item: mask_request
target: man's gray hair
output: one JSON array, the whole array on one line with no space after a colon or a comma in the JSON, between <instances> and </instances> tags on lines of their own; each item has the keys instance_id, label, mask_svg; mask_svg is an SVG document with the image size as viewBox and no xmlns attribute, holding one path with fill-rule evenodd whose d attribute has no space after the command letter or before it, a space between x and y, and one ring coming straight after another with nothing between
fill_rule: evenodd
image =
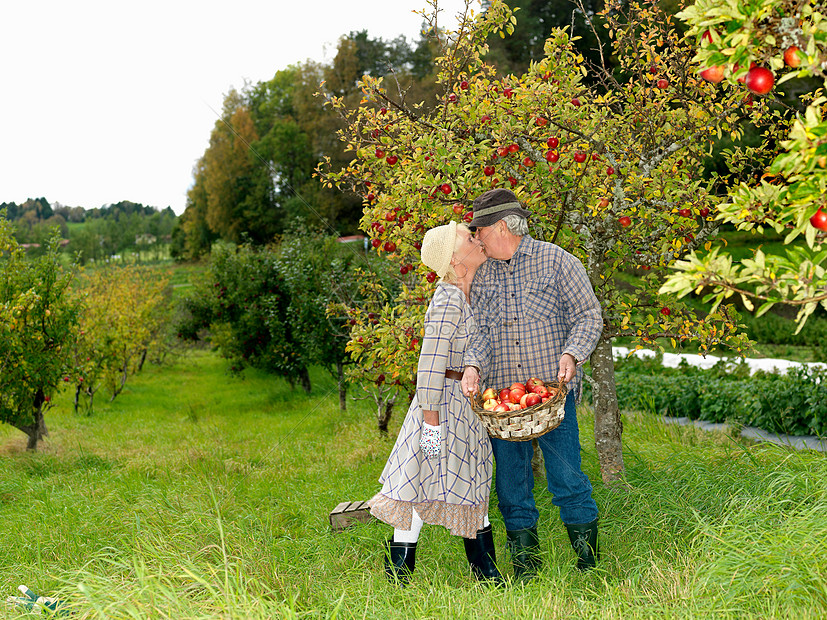
<instances>
[{"instance_id":1,"label":"man's gray hair","mask_svg":"<svg viewBox=\"0 0 827 620\"><path fill-rule=\"evenodd\" d=\"M524 218L514 214L510 214L503 217L502 219L505 223L509 231L516 236L524 236L529 233L527 220Z\"/></svg>"}]
</instances>

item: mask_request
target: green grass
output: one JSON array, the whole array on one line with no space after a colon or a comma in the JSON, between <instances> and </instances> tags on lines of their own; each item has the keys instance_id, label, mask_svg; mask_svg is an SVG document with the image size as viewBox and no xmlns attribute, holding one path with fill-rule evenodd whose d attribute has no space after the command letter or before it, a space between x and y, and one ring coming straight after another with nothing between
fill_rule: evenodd
<instances>
[{"instance_id":1,"label":"green grass","mask_svg":"<svg viewBox=\"0 0 827 620\"><path fill-rule=\"evenodd\" d=\"M646 414L625 413L624 442L628 489L609 491L600 484L589 410L580 413L584 466L593 483L601 515L602 560L597 571L582 576L574 568L574 557L559 517L540 481L537 486L544 569L529 586L490 590L475 584L468 573L461 542L438 527L424 527L413 583L403 591L390 586L383 577L381 548L391 529L378 521L334 533L328 527L328 514L340 501L368 499L379 489L377 480L404 414L404 406L393 416L391 437L379 437L367 401L350 401L348 412L340 412L334 384L322 371L313 373L314 395L293 392L287 383L253 371L238 379L226 373L227 363L211 352L194 352L167 367L147 367L112 404L101 402L92 418L72 415L66 394L46 416L52 435L35 454L25 453L22 433L0 426L0 594L14 595L20 583L38 592L58 596L81 618L591 618L818 618L827 611L827 460L823 454L792 452L768 445L748 445L723 435L666 425ZM501 567L509 575L502 522L492 497L492 519Z\"/></svg>"}]
</instances>

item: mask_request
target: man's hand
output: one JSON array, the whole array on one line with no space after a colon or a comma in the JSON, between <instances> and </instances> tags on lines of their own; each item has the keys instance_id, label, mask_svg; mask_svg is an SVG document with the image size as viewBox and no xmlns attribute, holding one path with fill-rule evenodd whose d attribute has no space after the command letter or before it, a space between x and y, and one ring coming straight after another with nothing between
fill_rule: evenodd
<instances>
[{"instance_id":1,"label":"man's hand","mask_svg":"<svg viewBox=\"0 0 827 620\"><path fill-rule=\"evenodd\" d=\"M576 373L576 360L571 354L565 353L560 358L558 375L557 378L559 382L566 383L573 379Z\"/></svg>"},{"instance_id":2,"label":"man's hand","mask_svg":"<svg viewBox=\"0 0 827 620\"><path fill-rule=\"evenodd\" d=\"M479 392L479 382L480 378L479 373L475 367L471 366L467 366L464 370L461 382L461 387L463 394L469 397L474 394Z\"/></svg>"}]
</instances>

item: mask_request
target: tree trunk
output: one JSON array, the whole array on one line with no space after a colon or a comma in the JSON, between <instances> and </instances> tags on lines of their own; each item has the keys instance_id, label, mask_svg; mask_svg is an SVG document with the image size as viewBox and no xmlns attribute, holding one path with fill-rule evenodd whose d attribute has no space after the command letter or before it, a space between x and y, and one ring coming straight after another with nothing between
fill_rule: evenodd
<instances>
[{"instance_id":1,"label":"tree trunk","mask_svg":"<svg viewBox=\"0 0 827 620\"><path fill-rule=\"evenodd\" d=\"M610 486L622 479L624 474L624 467L622 451L622 424L617 401L614 366L610 339L601 338L591 356L591 360L594 396L595 426L595 440L600 466L601 474L604 484Z\"/></svg>"},{"instance_id":2,"label":"tree trunk","mask_svg":"<svg viewBox=\"0 0 827 620\"><path fill-rule=\"evenodd\" d=\"M341 411L346 411L347 406L346 396L347 392L344 371L344 365L340 360L336 362L337 369L340 408Z\"/></svg>"},{"instance_id":3,"label":"tree trunk","mask_svg":"<svg viewBox=\"0 0 827 620\"><path fill-rule=\"evenodd\" d=\"M381 399L377 401L377 421L380 434L387 435L389 422L393 411L395 400L395 396L387 400Z\"/></svg>"},{"instance_id":4,"label":"tree trunk","mask_svg":"<svg viewBox=\"0 0 827 620\"><path fill-rule=\"evenodd\" d=\"M137 367L137 372L141 371L146 359L148 351L148 348L144 348L142 351Z\"/></svg>"},{"instance_id":5,"label":"tree trunk","mask_svg":"<svg viewBox=\"0 0 827 620\"><path fill-rule=\"evenodd\" d=\"M534 477L537 478L541 478L545 479L546 475L544 460L543 454L538 442L537 439L532 439L533 454L531 463Z\"/></svg>"},{"instance_id":6,"label":"tree trunk","mask_svg":"<svg viewBox=\"0 0 827 620\"><path fill-rule=\"evenodd\" d=\"M310 395L311 391L311 384L308 370L305 366L299 370L299 379L300 383L306 394Z\"/></svg>"},{"instance_id":7,"label":"tree trunk","mask_svg":"<svg viewBox=\"0 0 827 620\"><path fill-rule=\"evenodd\" d=\"M34 413L34 423L30 425L19 427L22 431L26 433L28 438L27 443L27 450L32 451L36 451L38 442L45 437L48 436L48 430L45 424L45 419L41 408L39 406Z\"/></svg>"}]
</instances>

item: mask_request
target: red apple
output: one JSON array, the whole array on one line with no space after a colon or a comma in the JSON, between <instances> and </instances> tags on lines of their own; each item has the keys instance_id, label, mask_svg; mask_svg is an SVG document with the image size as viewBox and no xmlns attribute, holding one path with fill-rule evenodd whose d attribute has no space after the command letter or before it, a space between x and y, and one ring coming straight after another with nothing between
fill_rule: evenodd
<instances>
[{"instance_id":1,"label":"red apple","mask_svg":"<svg viewBox=\"0 0 827 620\"><path fill-rule=\"evenodd\" d=\"M450 194L452 190L451 185L447 183L443 183L439 188L442 193L446 195Z\"/></svg>"},{"instance_id":2,"label":"red apple","mask_svg":"<svg viewBox=\"0 0 827 620\"><path fill-rule=\"evenodd\" d=\"M723 80L724 74L724 66L712 66L700 72L701 77L707 81L714 83L719 83Z\"/></svg>"},{"instance_id":3,"label":"red apple","mask_svg":"<svg viewBox=\"0 0 827 620\"><path fill-rule=\"evenodd\" d=\"M503 93L506 97L507 98L511 98L511 97L513 94L513 89L507 87L503 89Z\"/></svg>"},{"instance_id":4,"label":"red apple","mask_svg":"<svg viewBox=\"0 0 827 620\"><path fill-rule=\"evenodd\" d=\"M534 406L541 403L541 396L535 393L527 393L521 401L521 405L526 408Z\"/></svg>"},{"instance_id":5,"label":"red apple","mask_svg":"<svg viewBox=\"0 0 827 620\"><path fill-rule=\"evenodd\" d=\"M488 399L490 400L485 400L483 403L483 408L486 410L492 410L500 404L497 401L493 399Z\"/></svg>"},{"instance_id":6,"label":"red apple","mask_svg":"<svg viewBox=\"0 0 827 620\"><path fill-rule=\"evenodd\" d=\"M375 151L375 155L377 159L380 159L384 157L385 153L382 149L378 148Z\"/></svg>"},{"instance_id":7,"label":"red apple","mask_svg":"<svg viewBox=\"0 0 827 620\"><path fill-rule=\"evenodd\" d=\"M580 100L578 98L574 98L572 99L571 100L571 104L575 106L575 107L579 107L581 104Z\"/></svg>"},{"instance_id":8,"label":"red apple","mask_svg":"<svg viewBox=\"0 0 827 620\"><path fill-rule=\"evenodd\" d=\"M525 386L523 383L515 382L510 387L511 390L518 389L525 391Z\"/></svg>"},{"instance_id":9,"label":"red apple","mask_svg":"<svg viewBox=\"0 0 827 620\"><path fill-rule=\"evenodd\" d=\"M533 391L532 388L539 386L544 386L544 382L537 378L530 378L525 384L525 388L529 391Z\"/></svg>"},{"instance_id":10,"label":"red apple","mask_svg":"<svg viewBox=\"0 0 827 620\"><path fill-rule=\"evenodd\" d=\"M486 114L487 115L483 115L480 119L480 122L484 124L488 123L491 119L491 116Z\"/></svg>"},{"instance_id":11,"label":"red apple","mask_svg":"<svg viewBox=\"0 0 827 620\"><path fill-rule=\"evenodd\" d=\"M708 216L710 211L708 207L704 207L699 210L700 217L704 217L704 218Z\"/></svg>"},{"instance_id":12,"label":"red apple","mask_svg":"<svg viewBox=\"0 0 827 620\"><path fill-rule=\"evenodd\" d=\"M661 307L660 313L665 316L669 316L671 314L671 310L667 307L663 307L662 309Z\"/></svg>"},{"instance_id":13,"label":"red apple","mask_svg":"<svg viewBox=\"0 0 827 620\"><path fill-rule=\"evenodd\" d=\"M520 403L521 398L526 394L525 389L511 389L509 395L509 401L512 403Z\"/></svg>"},{"instance_id":14,"label":"red apple","mask_svg":"<svg viewBox=\"0 0 827 620\"><path fill-rule=\"evenodd\" d=\"M747 74L745 84L749 90L756 94L766 94L771 90L774 84L775 78L774 74L768 68L756 66L751 68Z\"/></svg>"},{"instance_id":15,"label":"red apple","mask_svg":"<svg viewBox=\"0 0 827 620\"><path fill-rule=\"evenodd\" d=\"M556 137L549 137L547 141L547 146L551 149L556 149L559 144L559 139Z\"/></svg>"},{"instance_id":16,"label":"red apple","mask_svg":"<svg viewBox=\"0 0 827 620\"><path fill-rule=\"evenodd\" d=\"M448 96L448 100L450 103L454 103L456 102L458 98L456 94L454 93L450 93Z\"/></svg>"},{"instance_id":17,"label":"red apple","mask_svg":"<svg viewBox=\"0 0 827 620\"><path fill-rule=\"evenodd\" d=\"M660 89L665 89L669 87L669 81L664 78L660 78L662 79L657 80L657 87Z\"/></svg>"},{"instance_id":18,"label":"red apple","mask_svg":"<svg viewBox=\"0 0 827 620\"><path fill-rule=\"evenodd\" d=\"M600 200L599 205L600 208L604 208L610 205L610 199L605 197Z\"/></svg>"},{"instance_id":19,"label":"red apple","mask_svg":"<svg viewBox=\"0 0 827 620\"><path fill-rule=\"evenodd\" d=\"M385 251L390 252L394 252L396 249L396 245L395 243L391 241L387 241L386 243L385 241L384 247Z\"/></svg>"},{"instance_id":20,"label":"red apple","mask_svg":"<svg viewBox=\"0 0 827 620\"><path fill-rule=\"evenodd\" d=\"M398 161L398 157L395 155L390 155L386 158L386 162L390 165L393 166Z\"/></svg>"},{"instance_id":21,"label":"red apple","mask_svg":"<svg viewBox=\"0 0 827 620\"><path fill-rule=\"evenodd\" d=\"M473 211L467 211L463 216L463 221L467 223L470 223L473 219Z\"/></svg>"},{"instance_id":22,"label":"red apple","mask_svg":"<svg viewBox=\"0 0 827 620\"><path fill-rule=\"evenodd\" d=\"M494 166L489 165L484 167L483 171L486 177L487 176L491 176L495 173L495 169Z\"/></svg>"},{"instance_id":23,"label":"red apple","mask_svg":"<svg viewBox=\"0 0 827 620\"><path fill-rule=\"evenodd\" d=\"M541 127L547 125L548 121L546 118L542 117L536 117L535 119L535 123L536 125Z\"/></svg>"},{"instance_id":24,"label":"red apple","mask_svg":"<svg viewBox=\"0 0 827 620\"><path fill-rule=\"evenodd\" d=\"M509 153L515 153L519 151L520 149L519 145L515 143L511 143L507 148Z\"/></svg>"},{"instance_id":25,"label":"red apple","mask_svg":"<svg viewBox=\"0 0 827 620\"><path fill-rule=\"evenodd\" d=\"M497 412L511 411L509 405L504 403L501 403L496 405L492 411Z\"/></svg>"},{"instance_id":26,"label":"red apple","mask_svg":"<svg viewBox=\"0 0 827 620\"><path fill-rule=\"evenodd\" d=\"M823 212L822 207L819 207L815 214L809 220L811 225L815 228L822 231L827 231L827 213Z\"/></svg>"},{"instance_id":27,"label":"red apple","mask_svg":"<svg viewBox=\"0 0 827 620\"><path fill-rule=\"evenodd\" d=\"M528 156L524 158L522 162L523 166L528 167L528 168L533 167L536 163Z\"/></svg>"},{"instance_id":28,"label":"red apple","mask_svg":"<svg viewBox=\"0 0 827 620\"><path fill-rule=\"evenodd\" d=\"M618 220L619 224L624 228L630 226L632 222L631 218L628 216L621 216Z\"/></svg>"},{"instance_id":29,"label":"red apple","mask_svg":"<svg viewBox=\"0 0 827 620\"><path fill-rule=\"evenodd\" d=\"M452 207L454 213L458 215L462 213L465 209L463 204L459 203L455 203Z\"/></svg>"},{"instance_id":30,"label":"red apple","mask_svg":"<svg viewBox=\"0 0 827 620\"><path fill-rule=\"evenodd\" d=\"M426 275L426 279L429 283L433 283L436 279L437 275L435 272L431 271Z\"/></svg>"},{"instance_id":31,"label":"red apple","mask_svg":"<svg viewBox=\"0 0 827 620\"><path fill-rule=\"evenodd\" d=\"M509 396L510 390L506 388L500 390L498 395L499 399L501 402L505 402L509 400Z\"/></svg>"},{"instance_id":32,"label":"red apple","mask_svg":"<svg viewBox=\"0 0 827 620\"><path fill-rule=\"evenodd\" d=\"M615 171L614 167L610 166L606 168L606 174L610 176L614 174L615 172Z\"/></svg>"},{"instance_id":33,"label":"red apple","mask_svg":"<svg viewBox=\"0 0 827 620\"><path fill-rule=\"evenodd\" d=\"M798 56L799 49L797 46L793 45L786 49L784 56L784 60L787 65L792 68L796 68L800 66L801 60L799 54Z\"/></svg>"},{"instance_id":34,"label":"red apple","mask_svg":"<svg viewBox=\"0 0 827 620\"><path fill-rule=\"evenodd\" d=\"M492 388L487 388L482 394L482 399L485 400L493 399L496 400L497 398L497 392Z\"/></svg>"},{"instance_id":35,"label":"red apple","mask_svg":"<svg viewBox=\"0 0 827 620\"><path fill-rule=\"evenodd\" d=\"M577 163L581 163L585 162L586 158L586 153L581 151L579 151L574 154L574 159Z\"/></svg>"},{"instance_id":36,"label":"red apple","mask_svg":"<svg viewBox=\"0 0 827 620\"><path fill-rule=\"evenodd\" d=\"M691 217L691 213L690 209L686 208L683 208L678 211L679 216L684 217Z\"/></svg>"},{"instance_id":37,"label":"red apple","mask_svg":"<svg viewBox=\"0 0 827 620\"><path fill-rule=\"evenodd\" d=\"M381 240L377 238L373 238L375 239L372 239L371 243L374 248L378 248L381 244Z\"/></svg>"},{"instance_id":38,"label":"red apple","mask_svg":"<svg viewBox=\"0 0 827 620\"><path fill-rule=\"evenodd\" d=\"M467 80L462 80L464 81L461 81L459 86L461 90L466 90L469 88L469 84Z\"/></svg>"}]
</instances>

